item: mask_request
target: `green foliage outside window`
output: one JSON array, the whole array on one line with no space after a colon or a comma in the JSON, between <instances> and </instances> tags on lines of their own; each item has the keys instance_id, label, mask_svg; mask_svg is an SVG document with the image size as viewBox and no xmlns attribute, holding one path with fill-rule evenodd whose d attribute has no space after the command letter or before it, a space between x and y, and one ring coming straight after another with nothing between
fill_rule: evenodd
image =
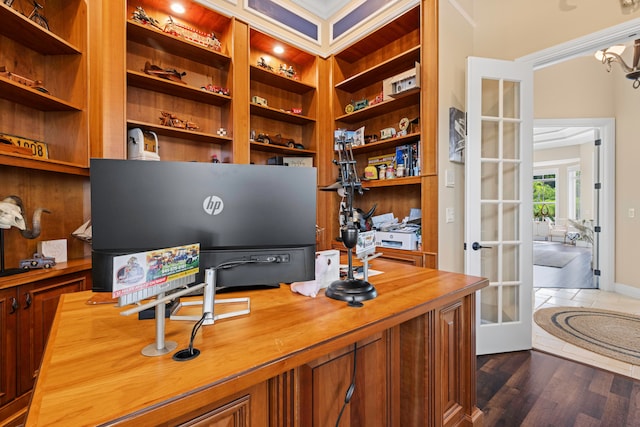
<instances>
[{"instance_id":1,"label":"green foliage outside window","mask_svg":"<svg viewBox=\"0 0 640 427\"><path fill-rule=\"evenodd\" d=\"M535 220L543 221L547 217L554 221L555 217L556 202L555 175L554 177L553 186L548 182L541 180L536 180L536 178L544 178L542 177L534 177L533 186L533 215Z\"/></svg>"}]
</instances>

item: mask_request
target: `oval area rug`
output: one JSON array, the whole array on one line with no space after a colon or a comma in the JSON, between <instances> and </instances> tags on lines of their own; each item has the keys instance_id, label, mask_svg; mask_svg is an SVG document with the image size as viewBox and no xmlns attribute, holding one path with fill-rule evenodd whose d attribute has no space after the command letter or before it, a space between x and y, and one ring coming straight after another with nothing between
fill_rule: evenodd
<instances>
[{"instance_id":1,"label":"oval area rug","mask_svg":"<svg viewBox=\"0 0 640 427\"><path fill-rule=\"evenodd\" d=\"M572 307L553 307L537 310L534 314L534 320L538 325L551 334L572 344L617 360L636 365L640 365L640 316L612 311L588 308Z\"/></svg>"}]
</instances>

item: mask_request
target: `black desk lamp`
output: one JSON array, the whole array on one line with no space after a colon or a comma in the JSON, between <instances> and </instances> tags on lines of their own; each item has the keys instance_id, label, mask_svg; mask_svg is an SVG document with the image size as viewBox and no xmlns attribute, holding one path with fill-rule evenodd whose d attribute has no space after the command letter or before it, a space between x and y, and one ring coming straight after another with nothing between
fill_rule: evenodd
<instances>
[{"instance_id":1,"label":"black desk lamp","mask_svg":"<svg viewBox=\"0 0 640 427\"><path fill-rule=\"evenodd\" d=\"M359 194L363 194L362 185L356 171L356 163L354 159L350 143L343 138L335 142L339 145L339 160L333 162L339 165L340 169L341 184L346 200L345 206L341 205L340 217L344 219L340 232L342 241L347 250L348 256L347 279L334 281L326 288L325 295L331 298L348 302L349 306L362 307L362 302L377 297L377 292L374 286L367 281L354 278L352 261L353 253L353 248L357 245L359 229L354 220L353 200L356 190Z\"/></svg>"}]
</instances>

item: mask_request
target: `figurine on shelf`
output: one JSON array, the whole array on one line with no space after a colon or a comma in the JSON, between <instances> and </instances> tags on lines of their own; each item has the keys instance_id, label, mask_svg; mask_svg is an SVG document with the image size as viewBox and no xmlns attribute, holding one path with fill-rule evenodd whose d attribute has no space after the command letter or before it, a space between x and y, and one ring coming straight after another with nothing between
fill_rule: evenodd
<instances>
[{"instance_id":1,"label":"figurine on shelf","mask_svg":"<svg viewBox=\"0 0 640 427\"><path fill-rule=\"evenodd\" d=\"M257 66L258 66L272 72L274 71L273 67L272 67L268 64L266 62L264 58L265 57L260 57L258 61L257 62Z\"/></svg>"},{"instance_id":2,"label":"figurine on shelf","mask_svg":"<svg viewBox=\"0 0 640 427\"><path fill-rule=\"evenodd\" d=\"M285 64L281 64L279 69L279 73L284 76L292 79L296 79L297 81L297 74L293 67L291 66L287 67L287 65Z\"/></svg>"},{"instance_id":3,"label":"figurine on shelf","mask_svg":"<svg viewBox=\"0 0 640 427\"><path fill-rule=\"evenodd\" d=\"M43 212L50 213L50 211L44 208L37 208L33 214L32 225L31 229L27 227L25 219L25 212L22 200L17 196L9 196L0 202L0 229L8 229L12 227L15 227L19 229L23 237L30 239L34 239L39 236L41 231L40 224L41 215Z\"/></svg>"},{"instance_id":4,"label":"figurine on shelf","mask_svg":"<svg viewBox=\"0 0 640 427\"><path fill-rule=\"evenodd\" d=\"M174 36L183 38L186 40L214 50L220 52L221 50L221 43L217 38L214 33L207 33L176 22L173 17L169 16L163 31Z\"/></svg>"},{"instance_id":5,"label":"figurine on shelf","mask_svg":"<svg viewBox=\"0 0 640 427\"><path fill-rule=\"evenodd\" d=\"M141 6L137 6L132 16L133 20L142 24L147 25L147 24L157 28L157 29L162 30L159 21L154 18L149 16Z\"/></svg>"},{"instance_id":6,"label":"figurine on shelf","mask_svg":"<svg viewBox=\"0 0 640 427\"><path fill-rule=\"evenodd\" d=\"M160 123L161 125L171 127L188 130L196 130L199 128L196 123L189 121L183 120L178 118L175 114L163 111L161 111Z\"/></svg>"},{"instance_id":7,"label":"figurine on shelf","mask_svg":"<svg viewBox=\"0 0 640 427\"><path fill-rule=\"evenodd\" d=\"M145 64L145 67L143 71L147 74L155 76L176 82L186 84L186 82L182 81L182 77L186 75L186 72L179 72L175 69L164 69L158 66L154 65L147 61Z\"/></svg>"},{"instance_id":8,"label":"figurine on shelf","mask_svg":"<svg viewBox=\"0 0 640 427\"><path fill-rule=\"evenodd\" d=\"M5 66L0 66L0 76L4 77L8 79L24 85L44 93L49 93L49 91L43 86L43 82L40 80L32 80L27 78L8 71Z\"/></svg>"}]
</instances>

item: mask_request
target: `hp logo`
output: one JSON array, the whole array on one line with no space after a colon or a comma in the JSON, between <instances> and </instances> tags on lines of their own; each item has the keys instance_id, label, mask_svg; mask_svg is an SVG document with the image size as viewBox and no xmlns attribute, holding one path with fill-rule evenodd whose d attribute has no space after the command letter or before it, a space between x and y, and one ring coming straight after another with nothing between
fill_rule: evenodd
<instances>
[{"instance_id":1,"label":"hp logo","mask_svg":"<svg viewBox=\"0 0 640 427\"><path fill-rule=\"evenodd\" d=\"M222 212L224 208L224 204L222 200L217 196L209 196L204 199L203 208L206 213L210 215L217 215Z\"/></svg>"}]
</instances>

